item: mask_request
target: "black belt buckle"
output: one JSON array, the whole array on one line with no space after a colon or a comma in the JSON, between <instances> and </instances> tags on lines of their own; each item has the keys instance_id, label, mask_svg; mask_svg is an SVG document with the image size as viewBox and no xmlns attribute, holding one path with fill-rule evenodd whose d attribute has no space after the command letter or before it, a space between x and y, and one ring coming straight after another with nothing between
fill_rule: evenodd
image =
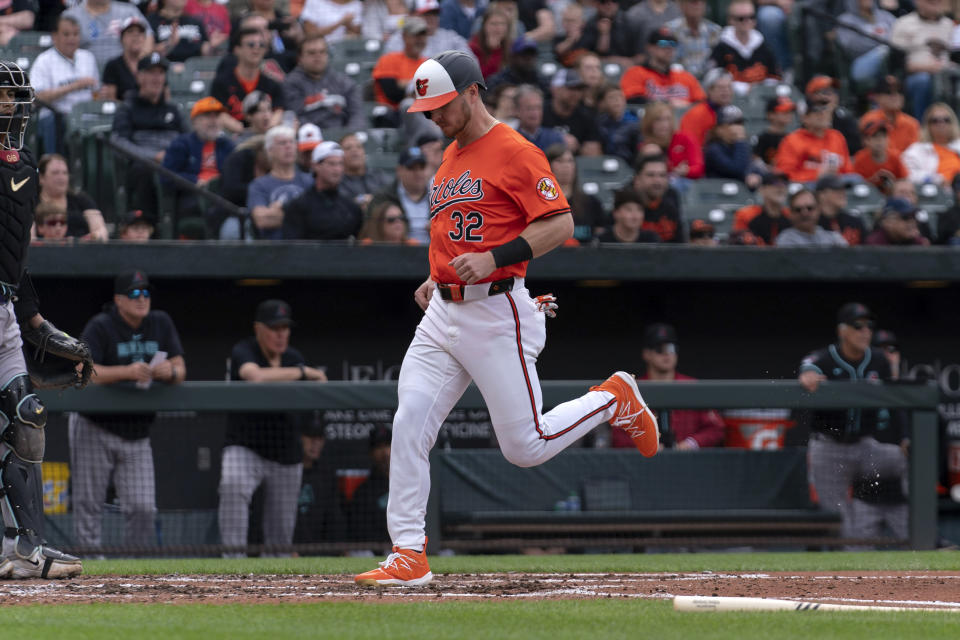
<instances>
[{"instance_id":1,"label":"black belt buckle","mask_svg":"<svg viewBox=\"0 0 960 640\"><path fill-rule=\"evenodd\" d=\"M491 284L488 292L488 296L491 296L503 293L513 289L515 281L515 277L508 278L493 282Z\"/></svg>"},{"instance_id":2,"label":"black belt buckle","mask_svg":"<svg viewBox=\"0 0 960 640\"><path fill-rule=\"evenodd\" d=\"M463 301L463 285L437 284L441 299L448 301L453 301L458 302Z\"/></svg>"}]
</instances>

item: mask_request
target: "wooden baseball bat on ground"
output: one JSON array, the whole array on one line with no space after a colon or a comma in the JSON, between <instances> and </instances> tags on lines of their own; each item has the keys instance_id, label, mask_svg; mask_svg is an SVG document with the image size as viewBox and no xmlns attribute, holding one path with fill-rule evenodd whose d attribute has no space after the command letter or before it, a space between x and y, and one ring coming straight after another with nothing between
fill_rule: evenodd
<instances>
[{"instance_id":1,"label":"wooden baseball bat on ground","mask_svg":"<svg viewBox=\"0 0 960 640\"><path fill-rule=\"evenodd\" d=\"M783 610L806 611L923 611L960 612L960 608L930 607L897 607L835 604L765 598L731 597L681 596L675 596L673 600L675 611L778 611Z\"/></svg>"}]
</instances>

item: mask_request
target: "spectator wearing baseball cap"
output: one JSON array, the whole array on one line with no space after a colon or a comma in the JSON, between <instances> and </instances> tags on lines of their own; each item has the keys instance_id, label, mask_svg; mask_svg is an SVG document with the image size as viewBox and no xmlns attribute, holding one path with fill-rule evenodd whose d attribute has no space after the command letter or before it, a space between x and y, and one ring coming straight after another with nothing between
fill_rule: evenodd
<instances>
[{"instance_id":1,"label":"spectator wearing baseball cap","mask_svg":"<svg viewBox=\"0 0 960 640\"><path fill-rule=\"evenodd\" d=\"M441 9L439 0L414 0L409 4L411 8L410 16L422 19L427 27L427 38L422 54L423 58L432 58L447 50L461 51L476 59L464 36L451 29L440 25L441 17ZM404 36L401 28L388 38L384 46L384 52L401 52L404 48ZM404 19L404 27L410 17Z\"/></svg>"},{"instance_id":2,"label":"spectator wearing baseball cap","mask_svg":"<svg viewBox=\"0 0 960 640\"><path fill-rule=\"evenodd\" d=\"M928 246L931 242L920 233L917 222L917 208L908 201L900 198L892 198L887 200L875 225L874 231L866 239L865 244L869 245Z\"/></svg>"},{"instance_id":3,"label":"spectator wearing baseball cap","mask_svg":"<svg viewBox=\"0 0 960 640\"><path fill-rule=\"evenodd\" d=\"M699 246L707 246L709 247L718 246L716 238L716 231L714 225L705 220L699 219L695 219L690 222L689 231L689 244Z\"/></svg>"},{"instance_id":4,"label":"spectator wearing baseball cap","mask_svg":"<svg viewBox=\"0 0 960 640\"><path fill-rule=\"evenodd\" d=\"M713 68L703 76L702 86L706 93L707 99L694 105L686 111L680 122L680 130L688 134L702 146L706 144L708 132L716 125L716 113L723 107L733 103L734 95L732 74L723 69Z\"/></svg>"},{"instance_id":5,"label":"spectator wearing baseball cap","mask_svg":"<svg viewBox=\"0 0 960 640\"><path fill-rule=\"evenodd\" d=\"M432 176L428 174L426 158L420 147L414 146L403 150L399 156L395 171L396 175L395 180L387 187L375 195L371 203L371 207L383 200L391 200L400 205L409 226L409 237L421 244L428 244L430 240L429 228L430 212L428 187Z\"/></svg>"},{"instance_id":6,"label":"spectator wearing baseball cap","mask_svg":"<svg viewBox=\"0 0 960 640\"><path fill-rule=\"evenodd\" d=\"M658 410L658 420L661 425L661 447L689 451L705 447L721 446L725 433L724 421L715 410ZM679 343L676 329L671 324L655 323L644 328L641 345L641 356L645 365L645 374L637 379L661 382L693 382L695 378L678 373ZM611 432L611 446L619 448L632 446L629 438L622 435L616 429Z\"/></svg>"},{"instance_id":7,"label":"spectator wearing baseball cap","mask_svg":"<svg viewBox=\"0 0 960 640\"><path fill-rule=\"evenodd\" d=\"M344 170L344 151L337 142L327 140L322 142L313 149L312 156L314 181L312 186L296 198L287 202L283 208L283 239L334 240L355 237L362 226L362 212L356 201L340 193L339 189Z\"/></svg>"},{"instance_id":8,"label":"spectator wearing baseball cap","mask_svg":"<svg viewBox=\"0 0 960 640\"><path fill-rule=\"evenodd\" d=\"M104 100L123 100L129 92L136 91L138 87L136 74L139 60L146 54L146 24L135 17L129 17L121 24L120 37L122 48L122 54L108 61L103 70L100 98Z\"/></svg>"},{"instance_id":9,"label":"spectator wearing baseball cap","mask_svg":"<svg viewBox=\"0 0 960 640\"><path fill-rule=\"evenodd\" d=\"M615 193L612 215L613 223L597 236L597 241L601 243L660 243L660 237L657 233L643 228L644 218L644 210L641 196L634 191L632 187L625 187Z\"/></svg>"},{"instance_id":10,"label":"spectator wearing baseball cap","mask_svg":"<svg viewBox=\"0 0 960 640\"><path fill-rule=\"evenodd\" d=\"M896 380L899 378L901 355L899 342L894 332L886 329L875 329L872 340L872 346L882 351L890 364L891 374L891 379Z\"/></svg>"},{"instance_id":11,"label":"spectator wearing baseball cap","mask_svg":"<svg viewBox=\"0 0 960 640\"><path fill-rule=\"evenodd\" d=\"M908 172L900 158L900 154L889 146L889 126L885 120L874 119L861 122L861 134L866 146L853 156L853 165L854 171L886 195L890 195L893 183L908 176Z\"/></svg>"},{"instance_id":12,"label":"spectator wearing baseball cap","mask_svg":"<svg viewBox=\"0 0 960 640\"><path fill-rule=\"evenodd\" d=\"M854 154L862 148L862 142L860 136L859 126L855 115L845 108L839 105L838 81L834 78L824 75L814 75L804 88L807 102L825 103L831 112L830 121L830 126L841 133L846 141L849 154Z\"/></svg>"},{"instance_id":13,"label":"spectator wearing baseball cap","mask_svg":"<svg viewBox=\"0 0 960 640\"><path fill-rule=\"evenodd\" d=\"M408 88L418 68L427 59L423 52L427 41L427 24L419 15L406 18L402 31L403 47L401 51L384 53L377 61L372 72L374 84L374 96L376 101L391 108L394 113L394 119L399 123L399 116L396 112L402 100L406 97Z\"/></svg>"},{"instance_id":14,"label":"spectator wearing baseball cap","mask_svg":"<svg viewBox=\"0 0 960 640\"><path fill-rule=\"evenodd\" d=\"M496 93L501 87L508 86L516 87L525 84L529 84L537 87L546 95L549 91L549 80L540 72L537 59L538 55L538 43L520 36L514 41L506 67L486 81L488 95Z\"/></svg>"},{"instance_id":15,"label":"spectator wearing baseball cap","mask_svg":"<svg viewBox=\"0 0 960 640\"><path fill-rule=\"evenodd\" d=\"M222 135L219 117L225 110L223 104L213 97L205 97L196 102L191 110L191 120L193 131L182 134L173 140L168 147L163 158L163 166L200 187L206 187L211 181L220 177L227 158L233 150L235 145L228 137ZM203 216L198 196L185 190L178 189L174 186L177 202L177 233L180 234L179 224L185 218L199 218ZM207 222L207 235L216 235L219 228L219 222L211 218Z\"/></svg>"},{"instance_id":16,"label":"spectator wearing baseball cap","mask_svg":"<svg viewBox=\"0 0 960 640\"><path fill-rule=\"evenodd\" d=\"M815 191L820 211L820 217L818 223L823 229L841 234L850 246L856 246L862 244L867 235L867 228L863 218L859 212L852 212L847 209L847 183L836 174L826 174L815 183Z\"/></svg>"},{"instance_id":17,"label":"spectator wearing baseball cap","mask_svg":"<svg viewBox=\"0 0 960 640\"><path fill-rule=\"evenodd\" d=\"M166 95L168 61L157 53L152 53L137 61L136 89L128 93L123 101L117 107L113 120L112 141L135 156L161 162L166 150L174 139L189 129L177 105L168 101ZM139 163L131 163L127 170L127 185L130 208L143 210L150 218L157 219L157 195L153 168ZM142 26L134 21L125 32L125 41L133 35L142 34Z\"/></svg>"},{"instance_id":18,"label":"spectator wearing baseball cap","mask_svg":"<svg viewBox=\"0 0 960 640\"><path fill-rule=\"evenodd\" d=\"M751 162L751 149L747 139L743 112L735 105L726 105L717 114L717 122L709 137L709 141L704 150L705 170L707 178L724 178L745 181Z\"/></svg>"},{"instance_id":19,"label":"spectator wearing baseball cap","mask_svg":"<svg viewBox=\"0 0 960 640\"><path fill-rule=\"evenodd\" d=\"M658 0L642 0L626 9L626 17L635 41L641 45L651 42L654 38L654 33L666 28L667 23L682 16L677 2L665 2Z\"/></svg>"},{"instance_id":20,"label":"spectator wearing baseball cap","mask_svg":"<svg viewBox=\"0 0 960 640\"><path fill-rule=\"evenodd\" d=\"M645 64L633 66L626 71L621 79L621 86L628 101L634 103L665 101L675 108L686 107L707 98L696 78L689 72L672 67L678 44L676 36L665 26L651 32L646 42L647 60Z\"/></svg>"},{"instance_id":21,"label":"spectator wearing baseball cap","mask_svg":"<svg viewBox=\"0 0 960 640\"><path fill-rule=\"evenodd\" d=\"M874 0L858 0L857 2L848 4L845 12L838 16L838 23L851 28L835 28L835 42L844 53L847 60L852 60L850 67L850 78L855 92L861 95L870 88L887 65L890 53L890 46L877 41L879 39L888 43L895 18L891 13L878 7ZM870 39L861 34L870 34Z\"/></svg>"},{"instance_id":22,"label":"spectator wearing baseball cap","mask_svg":"<svg viewBox=\"0 0 960 640\"><path fill-rule=\"evenodd\" d=\"M753 149L753 154L768 167L773 167L776 150L783 139L794 127L796 105L788 96L774 96L767 101L765 110L768 126L758 137Z\"/></svg>"},{"instance_id":23,"label":"spectator wearing baseball cap","mask_svg":"<svg viewBox=\"0 0 960 640\"><path fill-rule=\"evenodd\" d=\"M758 245L773 246L779 233L783 230L790 227L790 213L786 206L789 179L785 174L774 170L763 174L758 191L760 198L759 204L746 206L736 211L734 215L733 230L740 230L749 231L756 239Z\"/></svg>"},{"instance_id":24,"label":"spectator wearing baseball cap","mask_svg":"<svg viewBox=\"0 0 960 640\"><path fill-rule=\"evenodd\" d=\"M128 211L121 219L118 228L117 240L136 243L144 243L150 240L154 232L154 221L140 209Z\"/></svg>"},{"instance_id":25,"label":"spectator wearing baseball cap","mask_svg":"<svg viewBox=\"0 0 960 640\"><path fill-rule=\"evenodd\" d=\"M932 183L938 185L949 185L960 170L960 125L953 109L945 103L938 102L931 105L923 115L920 141L914 143L903 152L901 159L908 171L910 180L916 184Z\"/></svg>"},{"instance_id":26,"label":"spectator wearing baseball cap","mask_svg":"<svg viewBox=\"0 0 960 640\"><path fill-rule=\"evenodd\" d=\"M766 42L762 33L756 29L757 21L756 9L752 0L733 0L728 7L727 14L728 26L722 30L719 43L715 46L711 54L711 61L716 67L725 69L733 75L739 93L747 93L752 85L780 79L781 71L773 52Z\"/></svg>"},{"instance_id":27,"label":"spectator wearing baseball cap","mask_svg":"<svg viewBox=\"0 0 960 640\"><path fill-rule=\"evenodd\" d=\"M888 144L893 151L901 154L912 144L918 141L920 126L916 119L903 111L904 97L899 80L894 75L883 75L879 79L868 95L876 107L863 115L860 120L861 127L868 121L883 121L888 125L889 133Z\"/></svg>"},{"instance_id":28,"label":"spectator wearing baseball cap","mask_svg":"<svg viewBox=\"0 0 960 640\"><path fill-rule=\"evenodd\" d=\"M303 455L300 437L300 417L286 412L267 413L231 412L228 417L222 460L219 490L218 522L222 544L232 548L237 556L247 546L251 497L260 484L264 484L265 498L263 502L264 544L278 547L289 546L293 541L301 483ZM295 325L291 306L285 300L269 299L259 303L253 315L253 334L236 342L230 352L230 380L236 383L286 383L298 381L324 383L327 377L323 368L310 366L302 353L290 344L292 329ZM261 393L252 385L250 393Z\"/></svg>"},{"instance_id":29,"label":"spectator wearing baseball cap","mask_svg":"<svg viewBox=\"0 0 960 640\"><path fill-rule=\"evenodd\" d=\"M313 149L323 141L323 137L321 129L317 125L310 123L300 125L297 135L298 166L302 171L309 172L311 167L312 161L311 157Z\"/></svg>"},{"instance_id":30,"label":"spectator wearing baseball cap","mask_svg":"<svg viewBox=\"0 0 960 640\"><path fill-rule=\"evenodd\" d=\"M775 168L788 175L792 182L813 182L826 173L847 174L853 171L845 138L841 133L830 127L831 111L829 104L820 100L803 102L798 109L801 117L802 127L784 137L775 155Z\"/></svg>"},{"instance_id":31,"label":"spectator wearing baseball cap","mask_svg":"<svg viewBox=\"0 0 960 640\"><path fill-rule=\"evenodd\" d=\"M584 105L586 84L576 69L560 69L551 80L550 98L545 104L542 126L548 128L564 129L569 133L565 136L567 145L576 155L602 155L602 137L595 112Z\"/></svg>"},{"instance_id":32,"label":"spectator wearing baseball cap","mask_svg":"<svg viewBox=\"0 0 960 640\"><path fill-rule=\"evenodd\" d=\"M721 27L705 17L708 4L702 0L680 0L678 4L682 16L666 21L665 26L674 33L678 41L678 48L674 61L699 79L708 69L711 52L720 40Z\"/></svg>"}]
</instances>

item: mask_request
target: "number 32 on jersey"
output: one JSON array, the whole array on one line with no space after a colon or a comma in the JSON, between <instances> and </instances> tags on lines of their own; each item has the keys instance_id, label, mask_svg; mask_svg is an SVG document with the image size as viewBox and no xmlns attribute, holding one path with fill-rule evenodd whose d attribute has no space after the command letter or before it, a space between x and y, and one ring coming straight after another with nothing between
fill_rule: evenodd
<instances>
[{"instance_id":1,"label":"number 32 on jersey","mask_svg":"<svg viewBox=\"0 0 960 640\"><path fill-rule=\"evenodd\" d=\"M448 232L449 237L454 241L479 242L483 242L483 236L481 231L483 226L483 215L477 211L470 211L465 214L461 211L453 210L450 215L454 225L454 229Z\"/></svg>"}]
</instances>

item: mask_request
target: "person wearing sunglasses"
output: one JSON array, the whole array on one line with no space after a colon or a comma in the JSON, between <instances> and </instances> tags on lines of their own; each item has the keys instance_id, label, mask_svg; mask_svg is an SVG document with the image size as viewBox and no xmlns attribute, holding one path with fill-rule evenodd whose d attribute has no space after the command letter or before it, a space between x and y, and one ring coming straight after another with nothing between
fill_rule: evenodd
<instances>
[{"instance_id":1,"label":"person wearing sunglasses","mask_svg":"<svg viewBox=\"0 0 960 640\"><path fill-rule=\"evenodd\" d=\"M683 108L706 99L707 95L695 77L687 71L673 67L678 42L674 33L664 26L650 33L647 41L647 60L645 64L631 67L622 76L620 85L629 103L643 103L660 101L669 103L673 108Z\"/></svg>"},{"instance_id":2,"label":"person wearing sunglasses","mask_svg":"<svg viewBox=\"0 0 960 640\"><path fill-rule=\"evenodd\" d=\"M900 157L908 172L909 179L916 184L932 183L938 185L950 185L953 179L960 171L960 125L953 109L945 102L936 102L929 107L923 116L919 140L908 147Z\"/></svg>"},{"instance_id":3,"label":"person wearing sunglasses","mask_svg":"<svg viewBox=\"0 0 960 640\"><path fill-rule=\"evenodd\" d=\"M218 71L211 86L211 95L225 105L227 112L220 120L223 128L232 133L242 133L244 125L243 99L254 90L258 90L269 95L273 106L273 115L269 126L279 125L283 116L284 102L282 84L260 70L268 50L269 44L261 31L251 27L241 29L235 33L233 53L236 57L237 63L235 67L225 66Z\"/></svg>"},{"instance_id":4,"label":"person wearing sunglasses","mask_svg":"<svg viewBox=\"0 0 960 640\"><path fill-rule=\"evenodd\" d=\"M102 545L102 511L112 477L124 518L124 543L131 549L145 549L157 545L155 478L149 430L157 415L153 412L131 414L70 413L68 420L75 543L83 547L96 548ZM115 280L112 304L88 321L82 333L83 339L89 344L95 365L94 384L115 385L144 393L155 383L178 385L187 377L184 353L176 327L167 312L152 310L153 290L145 271L138 270L119 275Z\"/></svg>"},{"instance_id":5,"label":"person wearing sunglasses","mask_svg":"<svg viewBox=\"0 0 960 640\"><path fill-rule=\"evenodd\" d=\"M757 27L756 8L751 0L735 0L729 5L727 15L728 25L722 29L719 41L711 53L711 61L717 67L727 69L733 76L740 93L746 93L753 84L778 81L781 76L781 70L773 51Z\"/></svg>"},{"instance_id":6,"label":"person wearing sunglasses","mask_svg":"<svg viewBox=\"0 0 960 640\"><path fill-rule=\"evenodd\" d=\"M865 239L864 245L881 246L928 246L931 242L920 233L917 220L917 208L910 202L901 198L890 198L886 202L875 225L874 231Z\"/></svg>"},{"instance_id":7,"label":"person wearing sunglasses","mask_svg":"<svg viewBox=\"0 0 960 640\"><path fill-rule=\"evenodd\" d=\"M825 229L819 225L820 208L814 193L808 189L801 189L791 196L789 200L790 219L793 226L780 232L775 241L776 247L847 247L848 243L840 233Z\"/></svg>"},{"instance_id":8,"label":"person wearing sunglasses","mask_svg":"<svg viewBox=\"0 0 960 640\"><path fill-rule=\"evenodd\" d=\"M811 410L809 417L811 433L808 445L808 472L821 509L841 515L843 537L860 537L861 532L858 526L850 496L851 485L861 478L904 478L907 462L900 445L877 442L877 435L896 428L900 421L886 409L832 410ZM805 357L799 367L798 381L809 393L815 393L823 381L889 381L893 379L890 363L881 350L871 345L876 319L866 306L858 302L849 302L840 308L837 315L836 342Z\"/></svg>"},{"instance_id":9,"label":"person wearing sunglasses","mask_svg":"<svg viewBox=\"0 0 960 640\"><path fill-rule=\"evenodd\" d=\"M39 241L63 241L67 236L67 211L51 203L39 203L34 213L36 234Z\"/></svg>"},{"instance_id":10,"label":"person wearing sunglasses","mask_svg":"<svg viewBox=\"0 0 960 640\"><path fill-rule=\"evenodd\" d=\"M661 448L671 448L681 451L692 451L700 448L722 446L725 434L724 422L716 410L683 410L657 411L661 432ZM636 379L662 382L688 382L696 379L677 372L679 347L676 329L671 324L655 323L646 327L643 334L641 355L645 365L645 374ZM611 431L611 446L616 448L632 446L630 438L618 428Z\"/></svg>"}]
</instances>

